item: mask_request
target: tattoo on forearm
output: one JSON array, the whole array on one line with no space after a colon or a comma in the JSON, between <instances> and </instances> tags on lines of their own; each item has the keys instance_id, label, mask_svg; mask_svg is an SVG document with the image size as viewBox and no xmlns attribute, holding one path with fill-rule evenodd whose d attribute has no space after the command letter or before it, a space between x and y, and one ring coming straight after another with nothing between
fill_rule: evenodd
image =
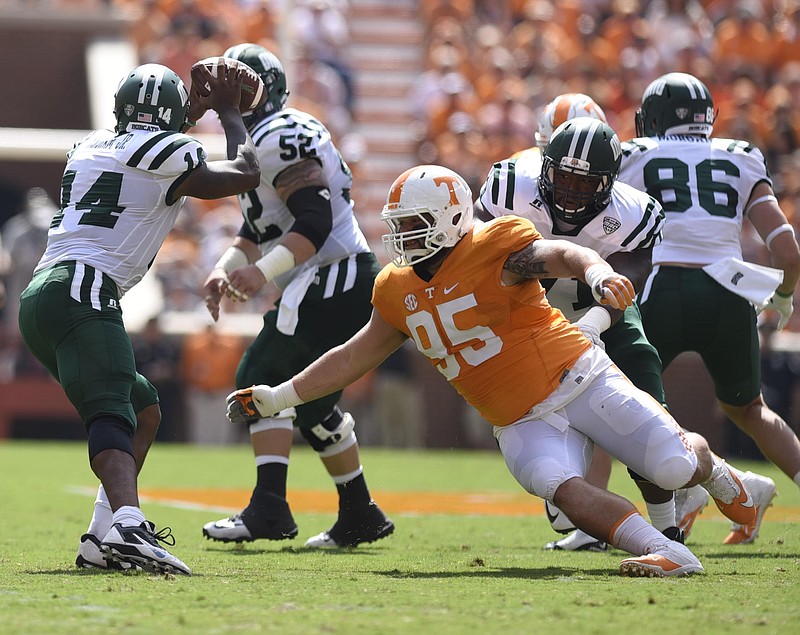
<instances>
[{"instance_id":1,"label":"tattoo on forearm","mask_svg":"<svg viewBox=\"0 0 800 635\"><path fill-rule=\"evenodd\" d=\"M312 159L307 159L285 169L276 177L275 184L275 188L278 195L285 201L295 192L305 187L318 185L323 186L327 185L323 176L321 168L318 162Z\"/></svg>"},{"instance_id":2,"label":"tattoo on forearm","mask_svg":"<svg viewBox=\"0 0 800 635\"><path fill-rule=\"evenodd\" d=\"M504 268L509 271L516 274L528 278L539 277L549 272L545 266L545 262L537 252L535 244L531 244L519 251L512 253L505 262Z\"/></svg>"}]
</instances>

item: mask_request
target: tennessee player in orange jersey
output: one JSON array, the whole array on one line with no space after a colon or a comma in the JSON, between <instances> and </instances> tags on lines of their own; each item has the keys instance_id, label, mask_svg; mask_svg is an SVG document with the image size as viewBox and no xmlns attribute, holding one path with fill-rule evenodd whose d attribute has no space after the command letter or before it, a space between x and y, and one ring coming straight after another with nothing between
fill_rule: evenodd
<instances>
[{"instance_id":1,"label":"tennessee player in orange jersey","mask_svg":"<svg viewBox=\"0 0 800 635\"><path fill-rule=\"evenodd\" d=\"M345 344L331 350L287 382L275 387L261 385L237 391L228 396L228 416L234 423L256 415L267 416L345 387L379 364L410 337L429 360L494 427L494 434L510 472L527 491L556 504L584 531L634 555L620 562L620 574L636 576L681 576L704 571L702 565L686 546L671 540L646 522L631 502L583 480L595 443L659 486L671 490L703 482L725 500L728 512L747 519L755 513L749 494L723 464L715 461L703 436L682 432L676 422L653 398L638 389L615 367L606 354L549 304L538 278L574 277L586 282L597 300L620 310L632 305L633 285L592 250L566 241L543 239L530 221L511 215L484 224L473 220L472 193L463 178L445 167L425 165L406 170L392 185L381 217L391 228L383 241L394 260L379 273L373 292L373 314L367 325Z\"/></svg>"}]
</instances>

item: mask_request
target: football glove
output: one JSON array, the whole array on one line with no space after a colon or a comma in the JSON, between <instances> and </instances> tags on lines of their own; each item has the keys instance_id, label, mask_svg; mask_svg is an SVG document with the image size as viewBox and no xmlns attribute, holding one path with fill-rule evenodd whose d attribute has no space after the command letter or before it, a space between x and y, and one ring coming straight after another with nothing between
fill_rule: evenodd
<instances>
[{"instance_id":1,"label":"football glove","mask_svg":"<svg viewBox=\"0 0 800 635\"><path fill-rule=\"evenodd\" d=\"M253 387L233 392L227 396L227 416L230 421L235 424L246 424L251 423L261 417L253 399Z\"/></svg>"},{"instance_id":2,"label":"football glove","mask_svg":"<svg viewBox=\"0 0 800 635\"><path fill-rule=\"evenodd\" d=\"M238 390L228 395L227 400L227 416L233 424L248 424L260 418L270 417L286 409L303 403L294 388L292 381L289 380L275 387L264 385L255 385L245 389Z\"/></svg>"},{"instance_id":3,"label":"football glove","mask_svg":"<svg viewBox=\"0 0 800 635\"><path fill-rule=\"evenodd\" d=\"M778 311L781 317L780 318L777 327L777 331L782 331L787 325L794 311L793 302L793 295L786 296L775 292L764 309Z\"/></svg>"},{"instance_id":4,"label":"football glove","mask_svg":"<svg viewBox=\"0 0 800 635\"><path fill-rule=\"evenodd\" d=\"M628 278L614 271L611 267L604 263L597 263L587 268L585 272L585 281L590 286L594 299L601 304L610 306L615 309L622 310L632 305L636 293L632 284Z\"/></svg>"}]
</instances>

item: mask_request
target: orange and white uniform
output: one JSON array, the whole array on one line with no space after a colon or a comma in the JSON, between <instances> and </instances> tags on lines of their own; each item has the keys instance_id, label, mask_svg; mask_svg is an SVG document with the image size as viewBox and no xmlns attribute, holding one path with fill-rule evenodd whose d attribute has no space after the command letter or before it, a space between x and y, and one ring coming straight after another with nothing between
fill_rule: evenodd
<instances>
[{"instance_id":1,"label":"orange and white uniform","mask_svg":"<svg viewBox=\"0 0 800 635\"><path fill-rule=\"evenodd\" d=\"M387 323L413 339L420 350L478 412L495 426L494 433L510 471L526 490L550 501L562 482L585 474L595 443L643 476L667 490L681 487L692 477L698 459L686 442L676 422L653 398L636 388L612 363L603 350L592 345L558 310L550 306L538 279L504 287L500 274L509 255L543 238L528 219L508 215L484 224L479 222L454 247L430 281L421 280L412 267L386 266L377 277L373 294L373 305Z\"/></svg>"},{"instance_id":2,"label":"orange and white uniform","mask_svg":"<svg viewBox=\"0 0 800 635\"><path fill-rule=\"evenodd\" d=\"M543 287L536 279L511 286L501 284L501 272L508 256L542 237L531 223L511 216L483 225L479 223L461 239L429 283L418 277L412 267L386 266L376 280L372 303L387 322L413 339L419 349L469 403L494 425L503 426L513 423L557 388L565 373L592 344L548 302Z\"/></svg>"}]
</instances>

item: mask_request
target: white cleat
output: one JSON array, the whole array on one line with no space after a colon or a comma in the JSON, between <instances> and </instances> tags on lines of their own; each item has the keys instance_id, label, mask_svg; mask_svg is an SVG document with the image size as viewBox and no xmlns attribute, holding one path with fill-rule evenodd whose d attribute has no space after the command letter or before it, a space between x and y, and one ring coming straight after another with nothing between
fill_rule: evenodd
<instances>
[{"instance_id":1,"label":"white cleat","mask_svg":"<svg viewBox=\"0 0 800 635\"><path fill-rule=\"evenodd\" d=\"M750 492L757 510L755 519L752 523L744 525L733 523L731 533L724 539L723 544L750 544L757 538L762 520L768 507L772 505L772 500L778 494L773 480L749 471L744 474L743 481Z\"/></svg>"},{"instance_id":2,"label":"white cleat","mask_svg":"<svg viewBox=\"0 0 800 635\"><path fill-rule=\"evenodd\" d=\"M697 518L708 504L710 496L703 487L697 485L692 487L675 491L676 522L678 527L683 531L684 539L688 539Z\"/></svg>"},{"instance_id":3,"label":"white cleat","mask_svg":"<svg viewBox=\"0 0 800 635\"><path fill-rule=\"evenodd\" d=\"M107 561L104 556L101 550L101 541L97 536L88 533L81 536L79 547L76 559L76 566L80 568L110 570L122 570L137 569L137 566L128 562L123 562Z\"/></svg>"},{"instance_id":4,"label":"white cleat","mask_svg":"<svg viewBox=\"0 0 800 635\"><path fill-rule=\"evenodd\" d=\"M547 543L543 549L548 550L581 551L598 552L605 552L609 549L608 544L593 537L580 530L576 530L564 538L557 541Z\"/></svg>"},{"instance_id":5,"label":"white cleat","mask_svg":"<svg viewBox=\"0 0 800 635\"><path fill-rule=\"evenodd\" d=\"M118 523L114 524L101 543L100 548L109 563L130 564L141 568L151 573L165 573L191 575L191 571L188 566L161 546L158 542L163 542L171 546L176 543L169 527L163 528L160 532L155 532L155 525L149 521L145 521L138 526L123 526Z\"/></svg>"},{"instance_id":6,"label":"white cleat","mask_svg":"<svg viewBox=\"0 0 800 635\"><path fill-rule=\"evenodd\" d=\"M545 512L552 529L558 533L562 534L566 534L576 530L575 526L565 513L552 503L546 500L544 502Z\"/></svg>"},{"instance_id":7,"label":"white cleat","mask_svg":"<svg viewBox=\"0 0 800 635\"><path fill-rule=\"evenodd\" d=\"M674 541L670 541L649 554L637 557L633 557L623 560L619 566L620 575L632 577L680 577L704 572L702 565L690 550L682 544Z\"/></svg>"}]
</instances>

